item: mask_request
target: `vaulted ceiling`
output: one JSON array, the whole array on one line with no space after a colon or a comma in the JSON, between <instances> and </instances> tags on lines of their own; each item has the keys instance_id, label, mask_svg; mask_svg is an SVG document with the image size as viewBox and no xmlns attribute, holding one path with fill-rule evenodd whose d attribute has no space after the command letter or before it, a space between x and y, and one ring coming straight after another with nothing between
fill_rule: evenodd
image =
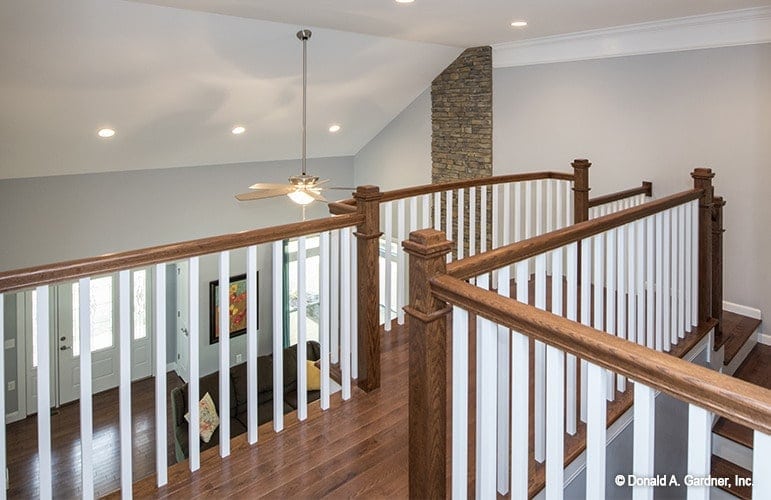
<instances>
[{"instance_id":1,"label":"vaulted ceiling","mask_svg":"<svg viewBox=\"0 0 771 500\"><path fill-rule=\"evenodd\" d=\"M405 6L392 0L144 0L13 0L0 3L0 179L91 172L114 171L298 158L300 154L301 46L294 33L303 26L314 30L309 46L308 156L321 157L355 154L422 91L465 47L769 4L769 0L605 0L578 2L571 0L418 0ZM113 127L117 133L110 139L99 139L95 133L102 127ZM525 18L531 23L526 29L512 30L510 20ZM230 134L236 124L247 128L243 135ZM341 124L339 133L328 133L330 124Z\"/></svg>"}]
</instances>

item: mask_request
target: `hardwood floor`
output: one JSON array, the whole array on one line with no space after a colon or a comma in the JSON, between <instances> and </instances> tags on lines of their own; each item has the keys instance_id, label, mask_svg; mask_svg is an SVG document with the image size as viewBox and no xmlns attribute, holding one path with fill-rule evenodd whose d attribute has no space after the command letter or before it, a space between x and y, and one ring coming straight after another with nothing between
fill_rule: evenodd
<instances>
[{"instance_id":1,"label":"hardwood floor","mask_svg":"<svg viewBox=\"0 0 771 500\"><path fill-rule=\"evenodd\" d=\"M96 496L102 496L120 487L120 464L118 388L95 394L93 401L93 459ZM66 498L81 497L80 405L77 401L52 410L51 424L53 484L55 497ZM33 498L39 495L37 416L33 415L21 421L7 425L7 452L10 486L6 494L10 498ZM132 384L133 450L132 454L134 478L139 479L155 472L155 463L154 378L148 378ZM184 384L175 373L168 373L167 378L168 390ZM174 462L173 443L169 448L169 464ZM173 442L169 432L169 444Z\"/></svg>"}]
</instances>

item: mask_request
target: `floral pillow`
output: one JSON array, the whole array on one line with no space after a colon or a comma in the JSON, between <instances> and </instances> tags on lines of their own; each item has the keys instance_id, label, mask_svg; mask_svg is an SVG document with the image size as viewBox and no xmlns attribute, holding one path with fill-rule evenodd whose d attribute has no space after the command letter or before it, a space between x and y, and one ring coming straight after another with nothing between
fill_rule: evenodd
<instances>
[{"instance_id":1,"label":"floral pillow","mask_svg":"<svg viewBox=\"0 0 771 500\"><path fill-rule=\"evenodd\" d=\"M208 391L199 402L199 430L200 438L207 444L210 440L212 435L219 425L220 421L216 409L216 407ZM189 412L184 415L184 417L189 424L190 421L190 416Z\"/></svg>"}]
</instances>

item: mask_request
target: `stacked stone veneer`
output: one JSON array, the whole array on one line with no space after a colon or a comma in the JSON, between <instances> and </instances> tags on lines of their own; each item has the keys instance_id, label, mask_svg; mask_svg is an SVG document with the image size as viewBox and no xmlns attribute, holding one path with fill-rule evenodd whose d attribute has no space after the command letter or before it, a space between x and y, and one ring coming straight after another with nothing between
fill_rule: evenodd
<instances>
[{"instance_id":1,"label":"stacked stone veneer","mask_svg":"<svg viewBox=\"0 0 771 500\"><path fill-rule=\"evenodd\" d=\"M492 49L488 46L467 49L432 82L431 94L432 100L432 183L492 176ZM456 197L453 212L453 240L457 232L457 201ZM465 193L465 222L467 232L469 221L468 192ZM480 197L477 191L477 202L474 211L479 221ZM446 205L443 194L442 207L442 218L444 221ZM491 236L490 219L488 216L488 249ZM488 189L488 213L491 213L491 194ZM468 255L468 244L466 240L464 255Z\"/></svg>"}]
</instances>

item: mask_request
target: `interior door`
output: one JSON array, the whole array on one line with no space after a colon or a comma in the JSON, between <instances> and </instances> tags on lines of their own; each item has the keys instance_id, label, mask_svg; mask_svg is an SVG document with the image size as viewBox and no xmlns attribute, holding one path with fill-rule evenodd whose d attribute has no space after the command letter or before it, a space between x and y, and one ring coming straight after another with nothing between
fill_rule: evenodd
<instances>
[{"instance_id":1,"label":"interior door","mask_svg":"<svg viewBox=\"0 0 771 500\"><path fill-rule=\"evenodd\" d=\"M118 386L119 382L119 344L117 336L118 324L118 313L117 280L112 276L91 279L90 291L92 377L93 394ZM79 283L59 285L58 295L59 312L57 337L59 404L64 404L79 399L80 391L80 371L79 306L78 301Z\"/></svg>"},{"instance_id":2,"label":"interior door","mask_svg":"<svg viewBox=\"0 0 771 500\"><path fill-rule=\"evenodd\" d=\"M151 273L146 269L133 271L131 284L132 292L131 310L132 320L132 353L131 357L132 375L132 380L138 380L152 376L152 337L153 329L151 324L152 320L151 300L149 300L151 287Z\"/></svg>"},{"instance_id":3,"label":"interior door","mask_svg":"<svg viewBox=\"0 0 771 500\"><path fill-rule=\"evenodd\" d=\"M186 382L188 382L189 376L189 345L188 322L189 314L188 263L185 261L176 264L176 328L177 340L176 373Z\"/></svg>"}]
</instances>

